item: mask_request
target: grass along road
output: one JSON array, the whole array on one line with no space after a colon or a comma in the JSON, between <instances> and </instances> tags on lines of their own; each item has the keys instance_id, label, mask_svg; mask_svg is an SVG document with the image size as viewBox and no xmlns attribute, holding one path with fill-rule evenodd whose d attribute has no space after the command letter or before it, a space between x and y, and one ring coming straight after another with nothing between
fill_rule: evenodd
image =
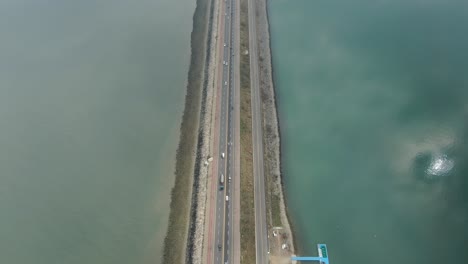
<instances>
[{"instance_id":1,"label":"grass along road","mask_svg":"<svg viewBox=\"0 0 468 264\"><path fill-rule=\"evenodd\" d=\"M240 189L241 196L240 199L240 225L241 247L241 264L251 264L255 263L255 229L254 206L254 193L253 170L252 141L252 128L251 105L250 70L250 58L248 53L245 52L249 50L248 23L248 0L240 0L240 92L240 136L241 140L240 167L240 178L241 176Z\"/></svg>"}]
</instances>

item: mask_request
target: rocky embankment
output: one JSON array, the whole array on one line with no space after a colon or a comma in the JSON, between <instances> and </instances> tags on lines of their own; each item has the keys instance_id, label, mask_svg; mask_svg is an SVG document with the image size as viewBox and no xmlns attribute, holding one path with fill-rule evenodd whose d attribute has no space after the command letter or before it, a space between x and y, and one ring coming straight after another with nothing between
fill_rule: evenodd
<instances>
[{"instance_id":1,"label":"rocky embankment","mask_svg":"<svg viewBox=\"0 0 468 264\"><path fill-rule=\"evenodd\" d=\"M180 139L176 157L175 182L171 196L171 210L169 218L169 224L164 244L162 263L202 263L202 245L204 229L206 198L207 200L207 181L208 169L204 164L210 154L210 145L212 133L212 109L214 97L213 78L215 60L214 53L216 26L213 22L214 13L217 12L217 0L197 0L197 5L193 19L193 30L191 36L191 59L188 77L185 105L180 131Z\"/></svg>"},{"instance_id":2,"label":"rocky embankment","mask_svg":"<svg viewBox=\"0 0 468 264\"><path fill-rule=\"evenodd\" d=\"M260 86L262 101L264 141L265 171L268 186L267 186L270 196L276 199L270 198L270 210L267 215L270 219L269 228L280 225L282 228L281 233L284 238L279 242L287 245L287 249L272 249L276 255L289 256L294 253L294 241L286 210L283 189L282 180L284 176L281 171L281 149L279 121L277 111L277 103L275 95L271 54L270 38L267 0L256 0L257 17L256 21L258 42L259 60L259 70ZM274 237L270 242L271 247L275 247ZM274 220L279 213L280 223ZM276 261L272 259L272 263L285 263L282 261ZM279 258L283 260L287 258Z\"/></svg>"},{"instance_id":3,"label":"rocky embankment","mask_svg":"<svg viewBox=\"0 0 468 264\"><path fill-rule=\"evenodd\" d=\"M208 177L211 166L208 166L208 161L212 152L212 144L214 130L215 106L216 95L215 90L215 74L216 60L217 27L218 1L212 1L211 5L208 29L207 46L207 52L205 66L204 81L203 85L204 95L202 102L202 107L200 120L199 141L195 171L197 180L194 184L193 189L191 224L187 255L187 263L195 264L199 264L203 263L203 243L205 232L206 208L208 196Z\"/></svg>"}]
</instances>

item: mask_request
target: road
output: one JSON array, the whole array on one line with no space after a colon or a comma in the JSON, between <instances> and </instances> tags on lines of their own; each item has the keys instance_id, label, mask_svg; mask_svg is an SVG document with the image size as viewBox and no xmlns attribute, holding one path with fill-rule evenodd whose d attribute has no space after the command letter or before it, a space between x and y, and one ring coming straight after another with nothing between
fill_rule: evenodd
<instances>
[{"instance_id":1,"label":"road","mask_svg":"<svg viewBox=\"0 0 468 264\"><path fill-rule=\"evenodd\" d=\"M239 197L238 191L234 192L234 188L239 181L238 172L238 168L235 164L238 153L238 140L237 133L239 133L236 123L239 110L237 104L235 87L238 85L234 65L236 61L232 56L237 56L235 51L237 46L235 44L237 39L236 30L233 29L237 13L235 0L225 0L220 11L224 17L223 22L219 24L225 27L220 30L223 34L221 39L222 51L222 77L217 81L221 88L219 128L219 136L217 174L213 179L218 179L213 184L218 184L215 204L216 208L214 234L214 238L216 250L212 250L214 263L231 263L238 262L237 257L235 261L232 260L234 243L233 236L234 219L233 214L233 201L238 201Z\"/></svg>"},{"instance_id":2,"label":"road","mask_svg":"<svg viewBox=\"0 0 468 264\"><path fill-rule=\"evenodd\" d=\"M264 166L263 157L263 140L262 115L261 108L262 104L260 94L259 77L258 73L259 69L258 60L258 49L256 29L256 17L255 4L254 0L249 0L248 3L249 41L250 65L251 90L252 118L253 163L254 177L254 196L255 218L256 261L257 264L265 264L269 262L268 253L269 255L268 237L266 216Z\"/></svg>"}]
</instances>

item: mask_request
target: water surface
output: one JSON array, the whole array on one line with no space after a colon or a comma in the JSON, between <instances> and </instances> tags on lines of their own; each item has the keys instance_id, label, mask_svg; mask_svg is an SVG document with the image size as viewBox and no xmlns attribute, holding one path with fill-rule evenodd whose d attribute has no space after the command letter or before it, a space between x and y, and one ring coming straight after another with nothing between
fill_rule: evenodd
<instances>
[{"instance_id":1,"label":"water surface","mask_svg":"<svg viewBox=\"0 0 468 264\"><path fill-rule=\"evenodd\" d=\"M283 164L288 205L297 234L301 254L316 255L316 243L327 243L331 260L333 264L355 263L376 264L397 263L408 264L468 263L468 48L468 5L466 1L372 1L272 0L269 5L276 87L278 91L283 147Z\"/></svg>"},{"instance_id":2,"label":"water surface","mask_svg":"<svg viewBox=\"0 0 468 264\"><path fill-rule=\"evenodd\" d=\"M104 264L159 263L169 210L169 193L173 183L174 161L188 72L190 36L195 1L144 0L60 1L7 0L0 2L0 262L9 264L94 263Z\"/></svg>"}]
</instances>

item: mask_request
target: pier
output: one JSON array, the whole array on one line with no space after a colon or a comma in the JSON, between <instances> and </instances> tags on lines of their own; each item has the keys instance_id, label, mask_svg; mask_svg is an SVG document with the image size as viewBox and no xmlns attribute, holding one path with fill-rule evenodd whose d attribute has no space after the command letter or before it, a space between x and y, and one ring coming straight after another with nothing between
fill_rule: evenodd
<instances>
[{"instance_id":1,"label":"pier","mask_svg":"<svg viewBox=\"0 0 468 264\"><path fill-rule=\"evenodd\" d=\"M296 261L306 262L313 261L319 262L321 264L329 264L328 253L326 244L317 244L317 248L319 256L317 257L299 257L295 256L291 257L291 260Z\"/></svg>"}]
</instances>

